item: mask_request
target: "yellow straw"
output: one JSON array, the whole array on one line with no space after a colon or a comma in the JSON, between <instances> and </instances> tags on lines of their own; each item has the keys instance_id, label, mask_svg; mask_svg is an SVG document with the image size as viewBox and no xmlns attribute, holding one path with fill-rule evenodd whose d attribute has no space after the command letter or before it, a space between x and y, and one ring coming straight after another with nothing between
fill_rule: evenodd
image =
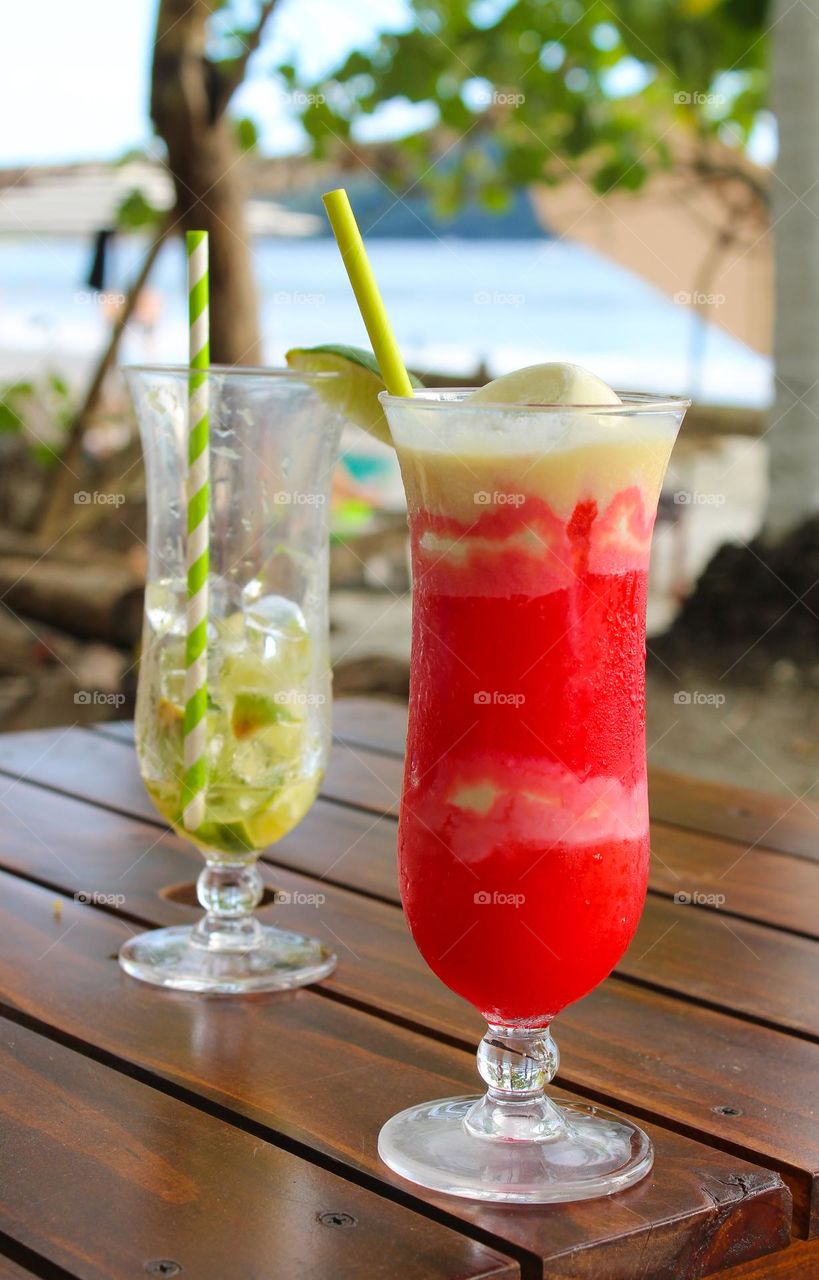
<instances>
[{"instance_id":1,"label":"yellow straw","mask_svg":"<svg viewBox=\"0 0 819 1280\"><path fill-rule=\"evenodd\" d=\"M337 189L323 195L323 202L336 240L378 364L384 384L391 395L413 397L413 388L400 354L346 191Z\"/></svg>"}]
</instances>

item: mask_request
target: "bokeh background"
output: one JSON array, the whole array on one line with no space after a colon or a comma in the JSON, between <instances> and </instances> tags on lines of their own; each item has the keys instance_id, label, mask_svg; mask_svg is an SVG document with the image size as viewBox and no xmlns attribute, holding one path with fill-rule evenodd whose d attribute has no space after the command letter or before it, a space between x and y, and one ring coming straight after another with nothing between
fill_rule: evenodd
<instances>
[{"instance_id":1,"label":"bokeh background","mask_svg":"<svg viewBox=\"0 0 819 1280\"><path fill-rule=\"evenodd\" d=\"M280 363L289 346L367 341L319 201L324 189L347 185L406 360L426 381L473 385L520 365L553 358L581 362L619 388L690 394L694 402L673 458L657 524L649 613L649 751L654 764L771 790L808 804L819 775L819 160L819 1L707 0L474 0L130 0L126 6L103 0L42 0L35 25L25 8L7 14L0 111L5 122L0 175L0 727L5 730L128 716L134 702L145 557L145 488L138 440L119 365L186 359L184 228L206 226L212 242L213 358L223 363ZM402 491L392 451L349 428L333 497L332 646L337 691L407 696L410 597Z\"/></svg>"}]
</instances>

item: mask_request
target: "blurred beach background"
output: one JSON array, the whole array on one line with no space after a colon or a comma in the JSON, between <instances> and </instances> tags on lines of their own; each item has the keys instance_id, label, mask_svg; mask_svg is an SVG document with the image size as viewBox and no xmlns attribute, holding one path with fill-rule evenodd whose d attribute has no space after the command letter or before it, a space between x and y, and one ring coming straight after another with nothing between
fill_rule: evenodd
<instances>
[{"instance_id":1,"label":"blurred beach background","mask_svg":"<svg viewBox=\"0 0 819 1280\"><path fill-rule=\"evenodd\" d=\"M481 366L492 376L547 358L565 359L589 367L614 386L688 395L713 403L766 408L772 394L772 362L624 268L585 247L551 237L461 239L439 224L433 234L409 239L374 237L371 255L405 359L413 366L468 378ZM123 295L146 250L136 235L114 246L104 291L89 289L90 247L88 238L5 235L0 240L0 374L18 376L37 367L56 369L79 383L104 340L111 312L110 297ZM368 345L334 241L312 235L298 238L258 237L254 243L254 266L260 294L260 319L265 363L281 364L288 347L340 341ZM127 332L122 345L122 362L186 360L185 263L182 244L173 242L163 252L151 277L152 324Z\"/></svg>"}]
</instances>

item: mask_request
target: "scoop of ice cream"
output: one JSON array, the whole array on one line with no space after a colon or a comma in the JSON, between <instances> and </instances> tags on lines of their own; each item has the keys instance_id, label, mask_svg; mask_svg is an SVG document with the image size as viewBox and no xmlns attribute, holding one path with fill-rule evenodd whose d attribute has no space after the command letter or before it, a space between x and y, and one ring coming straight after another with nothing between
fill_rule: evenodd
<instances>
[{"instance_id":1,"label":"scoop of ice cream","mask_svg":"<svg viewBox=\"0 0 819 1280\"><path fill-rule=\"evenodd\" d=\"M529 405L612 405L621 403L620 398L597 376L577 365L559 362L552 362L525 367L495 379L468 396L468 403L499 403Z\"/></svg>"}]
</instances>

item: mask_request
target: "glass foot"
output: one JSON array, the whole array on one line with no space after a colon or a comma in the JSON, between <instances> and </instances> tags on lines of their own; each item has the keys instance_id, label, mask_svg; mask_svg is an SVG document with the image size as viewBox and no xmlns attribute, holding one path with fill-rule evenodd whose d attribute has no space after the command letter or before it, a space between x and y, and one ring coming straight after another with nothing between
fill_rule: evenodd
<instances>
[{"instance_id":1,"label":"glass foot","mask_svg":"<svg viewBox=\"0 0 819 1280\"><path fill-rule=\"evenodd\" d=\"M633 1185L651 1171L654 1149L645 1133L629 1121L603 1109L550 1097L557 1115L543 1139L532 1141L481 1134L466 1118L479 1113L484 1100L477 1097L456 1097L414 1106L392 1117L379 1132L378 1151L382 1160L399 1175L426 1188L458 1196L498 1202L525 1203L567 1202L612 1194Z\"/></svg>"},{"instance_id":2,"label":"glass foot","mask_svg":"<svg viewBox=\"0 0 819 1280\"><path fill-rule=\"evenodd\" d=\"M328 976L336 966L337 956L317 939L269 926L258 925L251 944L243 949L196 945L191 940L194 929L190 926L176 926L154 930L134 937L124 944L119 953L119 963L129 975L155 985L184 991L228 995L289 989L313 983Z\"/></svg>"}]
</instances>

